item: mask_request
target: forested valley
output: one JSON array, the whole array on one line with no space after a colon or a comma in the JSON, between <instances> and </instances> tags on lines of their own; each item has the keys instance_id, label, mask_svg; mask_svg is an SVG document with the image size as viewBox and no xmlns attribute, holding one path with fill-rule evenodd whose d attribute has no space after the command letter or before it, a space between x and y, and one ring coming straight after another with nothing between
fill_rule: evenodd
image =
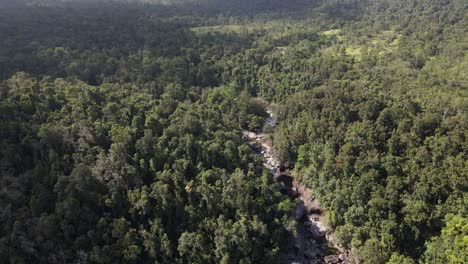
<instances>
[{"instance_id":1,"label":"forested valley","mask_svg":"<svg viewBox=\"0 0 468 264\"><path fill-rule=\"evenodd\" d=\"M297 198L281 194L257 152L244 142L243 131L260 131L268 114L265 107L270 104L277 106L278 125L267 130L275 157L319 200L339 243L357 254L354 262L367 264L468 263L468 3L464 0L245 0L233 1L211 0L5 0L0 2L0 263L283 263L289 237L295 236Z\"/></svg>"}]
</instances>

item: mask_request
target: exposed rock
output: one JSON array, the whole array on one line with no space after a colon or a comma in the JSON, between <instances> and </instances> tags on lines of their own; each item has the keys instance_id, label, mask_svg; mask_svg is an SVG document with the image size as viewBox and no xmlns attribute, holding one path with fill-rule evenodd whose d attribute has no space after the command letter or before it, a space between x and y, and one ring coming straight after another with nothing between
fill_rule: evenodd
<instances>
[{"instance_id":1,"label":"exposed rock","mask_svg":"<svg viewBox=\"0 0 468 264\"><path fill-rule=\"evenodd\" d=\"M315 227L313 227L313 226L309 228L309 230L312 236L315 237L323 237L324 235L324 233L323 233Z\"/></svg>"},{"instance_id":2,"label":"exposed rock","mask_svg":"<svg viewBox=\"0 0 468 264\"><path fill-rule=\"evenodd\" d=\"M324 260L325 260L325 263L330 264L337 264L341 262L338 256L336 255L329 255L331 256L326 256Z\"/></svg>"},{"instance_id":3,"label":"exposed rock","mask_svg":"<svg viewBox=\"0 0 468 264\"><path fill-rule=\"evenodd\" d=\"M265 134L266 128L277 125L276 119L270 111L270 117L265 120L263 130L258 132L243 131L243 137L246 142L263 160L263 165L280 185L279 191L283 194L292 197L299 197L300 201L297 205L294 213L295 217L298 221L296 228L297 236L290 240L287 252L281 258L291 264L323 264L324 262L328 264L347 263L347 255L345 254L326 256L329 243L340 253L345 249L338 247L334 238L325 235L329 232L329 228L325 223L324 214L319 203L310 190L303 186L287 173L287 168L277 160L272 150L273 140Z\"/></svg>"}]
</instances>

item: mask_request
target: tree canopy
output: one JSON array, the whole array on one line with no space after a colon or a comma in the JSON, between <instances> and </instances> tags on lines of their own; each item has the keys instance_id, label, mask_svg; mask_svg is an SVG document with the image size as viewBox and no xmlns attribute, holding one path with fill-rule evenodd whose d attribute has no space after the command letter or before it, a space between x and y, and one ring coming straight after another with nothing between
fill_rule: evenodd
<instances>
[{"instance_id":1,"label":"tree canopy","mask_svg":"<svg viewBox=\"0 0 468 264\"><path fill-rule=\"evenodd\" d=\"M466 1L303 0L287 1L272 0L236 1L201 0L109 1L71 1L27 0L0 2L0 254L0 259L12 263L278 263L293 233L295 198L281 195L257 153L242 140L242 130L259 130L267 114L259 99L277 104L279 125L271 132L275 157L298 175L298 180L311 189L320 202L340 244L357 252L362 263L466 263L468 247L467 210L468 170L467 143L468 78Z\"/></svg>"}]
</instances>

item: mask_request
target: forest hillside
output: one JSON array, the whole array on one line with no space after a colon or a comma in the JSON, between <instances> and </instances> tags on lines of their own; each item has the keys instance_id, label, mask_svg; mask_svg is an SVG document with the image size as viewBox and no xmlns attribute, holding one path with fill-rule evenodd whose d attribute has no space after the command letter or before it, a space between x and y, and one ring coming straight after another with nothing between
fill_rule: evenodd
<instances>
[{"instance_id":1,"label":"forest hillside","mask_svg":"<svg viewBox=\"0 0 468 264\"><path fill-rule=\"evenodd\" d=\"M357 255L352 261L359 263L468 263L468 37L467 2L463 0L297 0L291 1L269 0L135 0L83 1L75 0L5 0L0 2L0 263L283 263L292 238L297 237L296 196L280 194L281 184L271 176L257 150L245 142L243 131L261 131L268 115L266 107L274 104L278 124L265 131L272 145L272 155L321 203L326 221L340 245ZM309 263L323 263L325 258L317 258Z\"/></svg>"}]
</instances>

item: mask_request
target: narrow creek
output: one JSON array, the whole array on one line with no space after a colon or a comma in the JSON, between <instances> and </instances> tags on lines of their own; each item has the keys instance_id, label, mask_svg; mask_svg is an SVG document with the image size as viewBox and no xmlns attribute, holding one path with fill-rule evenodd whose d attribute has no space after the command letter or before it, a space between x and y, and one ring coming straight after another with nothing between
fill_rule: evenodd
<instances>
[{"instance_id":1,"label":"narrow creek","mask_svg":"<svg viewBox=\"0 0 468 264\"><path fill-rule=\"evenodd\" d=\"M267 132L275 128L277 124L277 119L271 110L267 110L269 116L265 121L262 130L258 132L247 131L243 131L243 138L262 158L264 167L268 169L274 180L280 184L280 192L293 198L297 197L297 205L295 211L291 213L296 217L297 222L296 229L296 234L289 237L287 252L283 253L284 263L293 264L315 264L324 263L328 264L347 263L351 263L348 251L337 244L335 237L330 228L326 225L324 213L317 199L313 196L313 192L301 184L280 162L274 155L272 149L273 143Z\"/></svg>"}]
</instances>

